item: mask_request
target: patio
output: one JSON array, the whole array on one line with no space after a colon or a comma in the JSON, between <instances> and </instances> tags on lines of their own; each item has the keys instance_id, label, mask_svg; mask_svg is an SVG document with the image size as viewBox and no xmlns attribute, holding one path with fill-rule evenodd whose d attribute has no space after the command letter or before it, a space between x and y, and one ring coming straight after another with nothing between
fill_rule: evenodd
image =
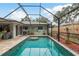
<instances>
[{"instance_id":1,"label":"patio","mask_svg":"<svg viewBox=\"0 0 79 59\"><path fill-rule=\"evenodd\" d=\"M11 43L12 45L13 43L13 45L18 43L19 42L20 42L25 39L20 40L22 39L20 38L24 38L28 37L24 35L50 35L50 36L55 38L56 40L64 45L66 45L66 46L74 51L79 54L79 39L78 34L79 36L78 30L79 24L74 21L76 18L78 21L78 17L75 16L78 16L78 12L76 11L79 9L79 5L73 8L72 7L70 11L70 8L69 11L64 12L66 13L62 12L65 13L61 15L60 13L60 15L58 14L59 16L56 15L49 10L47 9L40 3L36 5L24 4L17 3L18 6L12 11L6 15L4 17L0 18L0 24L4 24L2 25L6 24L9 30L10 34L5 35L3 36L6 36L5 40L2 39L2 35L0 38L1 38L0 42L1 46L0 45L1 51L0 49L1 53L3 53L7 50L8 50L10 46L12 47ZM12 14L18 10L23 11L23 12L25 16L21 18L21 21L16 21L16 18L15 20L7 18L11 16L11 14ZM51 21L48 20L51 20L49 16L47 19L46 15L42 14L43 12L41 11L47 12L45 13L51 14L49 15L53 18L55 18L56 25L53 25L54 20L53 22L53 20ZM36 12L31 13L30 8L33 8L34 11L38 10L38 14L37 12L35 13ZM12 39L8 39L8 36L11 35L12 37ZM43 21L42 21L43 19L46 20L48 21ZM69 15L71 18L67 18ZM67 44L66 41L66 40L68 40ZM77 14L73 14L76 12ZM36 17L36 21L35 18L32 17ZM73 37L75 38L77 39L73 39ZM20 35L23 37L18 36ZM72 17L74 19L71 19ZM9 31L7 30L6 30L7 32ZM7 42L10 41L9 43ZM29 11L30 11L30 14L29 12ZM2 30L4 30L3 28ZM70 41L69 39L70 37ZM64 11L64 8L63 9ZM26 10L29 9L29 10ZM74 16L71 16L72 15ZM9 40L6 40L7 39ZM7 48L4 48L5 47Z\"/></svg>"}]
</instances>

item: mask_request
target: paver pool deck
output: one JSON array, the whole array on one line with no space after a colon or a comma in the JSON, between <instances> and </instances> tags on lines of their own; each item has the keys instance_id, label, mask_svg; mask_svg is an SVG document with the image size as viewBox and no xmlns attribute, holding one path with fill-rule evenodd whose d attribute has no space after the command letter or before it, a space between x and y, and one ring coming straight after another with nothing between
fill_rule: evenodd
<instances>
[{"instance_id":1,"label":"paver pool deck","mask_svg":"<svg viewBox=\"0 0 79 59\"><path fill-rule=\"evenodd\" d=\"M17 36L17 37L13 39L1 40L0 41L0 55L1 55L13 47L16 46L16 45L24 40L30 36Z\"/></svg>"}]
</instances>

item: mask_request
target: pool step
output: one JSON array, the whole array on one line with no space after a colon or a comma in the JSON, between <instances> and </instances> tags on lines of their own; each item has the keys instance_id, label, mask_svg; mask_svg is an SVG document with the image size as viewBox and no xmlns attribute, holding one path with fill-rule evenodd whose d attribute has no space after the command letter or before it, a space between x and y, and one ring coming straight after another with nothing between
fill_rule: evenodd
<instances>
[{"instance_id":1,"label":"pool step","mask_svg":"<svg viewBox=\"0 0 79 59\"><path fill-rule=\"evenodd\" d=\"M30 37L30 40L38 40L40 38L36 37Z\"/></svg>"},{"instance_id":2,"label":"pool step","mask_svg":"<svg viewBox=\"0 0 79 59\"><path fill-rule=\"evenodd\" d=\"M51 56L51 54L48 48L26 48L21 54L21 56Z\"/></svg>"},{"instance_id":3,"label":"pool step","mask_svg":"<svg viewBox=\"0 0 79 59\"><path fill-rule=\"evenodd\" d=\"M29 54L30 48L27 48L19 55L24 56L29 56Z\"/></svg>"}]
</instances>

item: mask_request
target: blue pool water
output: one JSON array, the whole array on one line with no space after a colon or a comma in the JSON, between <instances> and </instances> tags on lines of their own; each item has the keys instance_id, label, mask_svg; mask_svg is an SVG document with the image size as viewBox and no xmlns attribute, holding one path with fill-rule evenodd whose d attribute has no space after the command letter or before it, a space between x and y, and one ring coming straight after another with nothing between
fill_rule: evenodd
<instances>
[{"instance_id":1,"label":"blue pool water","mask_svg":"<svg viewBox=\"0 0 79 59\"><path fill-rule=\"evenodd\" d=\"M15 47L4 54L2 55L6 55L10 56L8 55L13 56L72 56L74 55L67 50L52 40L48 37L46 36L43 37L39 37L36 39L35 40L30 38L31 37L27 38L27 39L16 46Z\"/></svg>"}]
</instances>

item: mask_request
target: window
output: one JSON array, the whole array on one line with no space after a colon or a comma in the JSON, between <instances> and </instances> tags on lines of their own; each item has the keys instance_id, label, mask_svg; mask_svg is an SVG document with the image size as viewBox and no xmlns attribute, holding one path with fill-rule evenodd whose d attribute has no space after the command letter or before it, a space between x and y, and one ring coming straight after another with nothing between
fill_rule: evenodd
<instances>
[{"instance_id":1,"label":"window","mask_svg":"<svg viewBox=\"0 0 79 59\"><path fill-rule=\"evenodd\" d=\"M9 25L1 25L0 23L0 31L7 30L5 31L9 31Z\"/></svg>"},{"instance_id":2,"label":"window","mask_svg":"<svg viewBox=\"0 0 79 59\"><path fill-rule=\"evenodd\" d=\"M38 30L42 30L44 28L42 26L38 26Z\"/></svg>"},{"instance_id":3,"label":"window","mask_svg":"<svg viewBox=\"0 0 79 59\"><path fill-rule=\"evenodd\" d=\"M27 28L29 27L24 27L25 30L29 29Z\"/></svg>"}]
</instances>

